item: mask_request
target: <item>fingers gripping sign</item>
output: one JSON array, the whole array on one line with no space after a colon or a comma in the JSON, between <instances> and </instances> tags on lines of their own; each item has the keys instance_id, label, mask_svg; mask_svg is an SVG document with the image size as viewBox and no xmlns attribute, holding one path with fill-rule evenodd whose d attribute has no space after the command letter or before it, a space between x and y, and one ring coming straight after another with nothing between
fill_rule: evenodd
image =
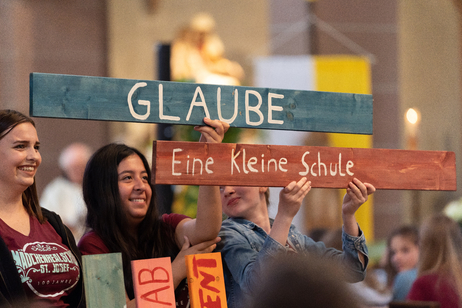
<instances>
[{"instance_id":1,"label":"fingers gripping sign","mask_svg":"<svg viewBox=\"0 0 462 308\"><path fill-rule=\"evenodd\" d=\"M298 182L294 181L281 190L279 197L278 211L270 231L269 236L282 245L286 244L287 239L292 221L294 217L300 209L303 200L306 195L311 189L311 181L308 181L306 177L302 177Z\"/></svg>"},{"instance_id":2,"label":"fingers gripping sign","mask_svg":"<svg viewBox=\"0 0 462 308\"><path fill-rule=\"evenodd\" d=\"M348 185L346 194L343 199L342 210L343 215L354 215L361 205L365 203L368 199L368 195L369 195L375 192L375 188L372 184L368 183L364 183L359 180L354 178Z\"/></svg>"},{"instance_id":3,"label":"fingers gripping sign","mask_svg":"<svg viewBox=\"0 0 462 308\"><path fill-rule=\"evenodd\" d=\"M208 118L204 118L204 123L207 125L199 126L195 126L193 129L201 133L200 142L206 142L221 143L224 137L224 135L229 128L230 127L228 123L218 120L212 120Z\"/></svg>"},{"instance_id":4,"label":"fingers gripping sign","mask_svg":"<svg viewBox=\"0 0 462 308\"><path fill-rule=\"evenodd\" d=\"M280 211L284 212L289 216L293 218L296 215L300 208L303 200L307 194L311 189L311 181L308 181L306 177L302 177L298 182L293 181L282 190L281 189L280 196L279 207L278 212Z\"/></svg>"},{"instance_id":5,"label":"fingers gripping sign","mask_svg":"<svg viewBox=\"0 0 462 308\"><path fill-rule=\"evenodd\" d=\"M187 275L187 270L186 265L184 260L187 255L210 253L216 248L216 244L222 239L220 237L216 237L216 238L212 240L199 243L195 245L191 245L191 243L188 237L184 235L184 241L181 246L181 250L175 258L172 263L173 274L173 278L175 289L179 284Z\"/></svg>"}]
</instances>

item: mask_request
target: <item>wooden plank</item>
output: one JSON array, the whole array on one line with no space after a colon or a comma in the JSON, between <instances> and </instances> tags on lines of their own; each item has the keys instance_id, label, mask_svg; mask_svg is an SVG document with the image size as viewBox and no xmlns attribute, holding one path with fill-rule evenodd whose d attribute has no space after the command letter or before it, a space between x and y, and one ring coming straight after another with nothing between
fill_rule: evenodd
<instances>
[{"instance_id":1,"label":"wooden plank","mask_svg":"<svg viewBox=\"0 0 462 308\"><path fill-rule=\"evenodd\" d=\"M119 79L114 78L36 73L30 75L30 115L36 117L42 117L151 123L162 123L196 125L202 125L205 116L215 119L221 119L229 123L231 127L344 133L363 134L372 134L372 95L341 93L232 86L145 80Z\"/></svg>"},{"instance_id":2,"label":"wooden plank","mask_svg":"<svg viewBox=\"0 0 462 308\"><path fill-rule=\"evenodd\" d=\"M259 186L282 187L305 176L312 181L312 187L329 188L346 188L349 181L354 177L372 184L378 189L413 190L456 190L456 169L454 152L438 151L422 151L328 147L260 145L246 144L223 144L188 142L154 141L153 150L153 183L160 184Z\"/></svg>"},{"instance_id":3,"label":"wooden plank","mask_svg":"<svg viewBox=\"0 0 462 308\"><path fill-rule=\"evenodd\" d=\"M84 284L87 308L106 308L125 307L126 303L121 253L111 253L107 254L87 255L83 255L83 272Z\"/></svg>"},{"instance_id":4,"label":"wooden plank","mask_svg":"<svg viewBox=\"0 0 462 308\"><path fill-rule=\"evenodd\" d=\"M162 307L176 307L171 261L171 257L164 257L131 261L134 290L137 308Z\"/></svg>"},{"instance_id":5,"label":"wooden plank","mask_svg":"<svg viewBox=\"0 0 462 308\"><path fill-rule=\"evenodd\" d=\"M190 255L186 255L185 259L187 267L187 274L190 300L191 308L213 307L218 308L226 308L227 304L221 255L220 251L213 253Z\"/></svg>"}]
</instances>

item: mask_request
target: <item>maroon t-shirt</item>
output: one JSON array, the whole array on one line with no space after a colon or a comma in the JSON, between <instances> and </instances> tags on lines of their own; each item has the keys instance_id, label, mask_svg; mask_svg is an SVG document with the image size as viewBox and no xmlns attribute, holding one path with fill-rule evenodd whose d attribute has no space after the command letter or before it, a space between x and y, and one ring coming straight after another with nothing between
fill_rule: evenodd
<instances>
[{"instance_id":1,"label":"maroon t-shirt","mask_svg":"<svg viewBox=\"0 0 462 308\"><path fill-rule=\"evenodd\" d=\"M78 246L83 256L84 255L111 253L111 252L104 243L102 239L94 232L90 231L83 236L80 240ZM178 308L184 308L189 307L189 296L187 284L187 280L185 278L178 286L175 290L175 295L176 303ZM175 230L178 225L181 221L190 217L180 214L164 214L161 219L168 225L172 227Z\"/></svg>"},{"instance_id":2,"label":"maroon t-shirt","mask_svg":"<svg viewBox=\"0 0 462 308\"><path fill-rule=\"evenodd\" d=\"M417 278L414 282L407 296L407 300L422 301L434 301L439 302L441 308L460 308L458 295L451 282L453 282L452 277L441 277L436 273L432 273L430 274L424 275Z\"/></svg>"},{"instance_id":3,"label":"maroon t-shirt","mask_svg":"<svg viewBox=\"0 0 462 308\"><path fill-rule=\"evenodd\" d=\"M80 270L78 262L68 247L63 244L61 238L52 226L47 222L40 224L36 217L30 217L30 234L27 236L11 228L4 222L0 218L0 233L12 255L19 273L25 291L33 307L69 307L62 300L63 297L69 294L76 285L80 276Z\"/></svg>"}]
</instances>

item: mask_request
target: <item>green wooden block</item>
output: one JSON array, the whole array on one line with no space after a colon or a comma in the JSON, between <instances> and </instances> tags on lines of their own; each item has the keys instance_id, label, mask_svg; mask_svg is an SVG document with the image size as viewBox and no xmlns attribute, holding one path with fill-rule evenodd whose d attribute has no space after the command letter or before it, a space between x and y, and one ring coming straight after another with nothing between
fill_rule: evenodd
<instances>
[{"instance_id":1,"label":"green wooden block","mask_svg":"<svg viewBox=\"0 0 462 308\"><path fill-rule=\"evenodd\" d=\"M372 134L372 95L248 87L145 80L119 79L115 78L36 73L31 73L30 78L30 116L41 117L152 123L163 123L189 125L202 125L205 116L215 119L220 119L229 123L231 127L284 130L346 133L361 134Z\"/></svg>"},{"instance_id":2,"label":"green wooden block","mask_svg":"<svg viewBox=\"0 0 462 308\"><path fill-rule=\"evenodd\" d=\"M120 253L110 253L108 254L86 255L83 256L83 272L84 284L87 308L110 308L125 307L126 305L125 290L123 276L122 258Z\"/></svg>"}]
</instances>

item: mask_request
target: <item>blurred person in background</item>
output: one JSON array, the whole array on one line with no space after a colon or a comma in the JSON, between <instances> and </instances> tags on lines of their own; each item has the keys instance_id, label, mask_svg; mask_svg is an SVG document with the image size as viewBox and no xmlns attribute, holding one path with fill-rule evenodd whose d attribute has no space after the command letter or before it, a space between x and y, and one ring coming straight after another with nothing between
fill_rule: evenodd
<instances>
[{"instance_id":1,"label":"blurred person in background","mask_svg":"<svg viewBox=\"0 0 462 308\"><path fill-rule=\"evenodd\" d=\"M434 301L439 302L442 308L462 308L462 232L457 222L443 214L436 214L426 219L422 225L419 232L419 245L420 249L417 278L414 282L407 297L408 300L421 301Z\"/></svg>"},{"instance_id":2,"label":"blurred person in background","mask_svg":"<svg viewBox=\"0 0 462 308\"><path fill-rule=\"evenodd\" d=\"M250 301L250 308L278 308L282 307L301 308L318 307L341 308L357 308L361 307L356 297L356 294L350 290L347 283L342 275L342 270L338 264L330 262L316 255L296 254L279 255L270 264L262 277L262 282L258 287L255 295Z\"/></svg>"},{"instance_id":3,"label":"blurred person in background","mask_svg":"<svg viewBox=\"0 0 462 308\"><path fill-rule=\"evenodd\" d=\"M72 143L62 150L59 159L59 165L62 175L54 179L45 187L40 200L40 204L44 207L59 214L67 226L71 229L76 241L78 241L84 233L85 229L86 206L83 200L82 191L82 186L83 176L87 162L93 152L90 147L82 143Z\"/></svg>"},{"instance_id":4,"label":"blurred person in background","mask_svg":"<svg viewBox=\"0 0 462 308\"><path fill-rule=\"evenodd\" d=\"M406 297L413 283L417 276L417 265L419 258L419 243L418 228L411 225L405 225L396 229L390 234L388 242L390 262L396 274L391 279L393 295L393 300L405 300Z\"/></svg>"},{"instance_id":5,"label":"blurred person in background","mask_svg":"<svg viewBox=\"0 0 462 308\"><path fill-rule=\"evenodd\" d=\"M364 280L359 282L347 284L348 288L354 293L357 300L361 305L361 307L387 307L392 298L391 292L387 287L385 283L381 283L380 278L379 280L377 269L373 267L368 268L367 273ZM343 246L342 239L342 227L337 229L329 230L321 237L320 241L324 243L327 247L331 247L341 251Z\"/></svg>"}]
</instances>

